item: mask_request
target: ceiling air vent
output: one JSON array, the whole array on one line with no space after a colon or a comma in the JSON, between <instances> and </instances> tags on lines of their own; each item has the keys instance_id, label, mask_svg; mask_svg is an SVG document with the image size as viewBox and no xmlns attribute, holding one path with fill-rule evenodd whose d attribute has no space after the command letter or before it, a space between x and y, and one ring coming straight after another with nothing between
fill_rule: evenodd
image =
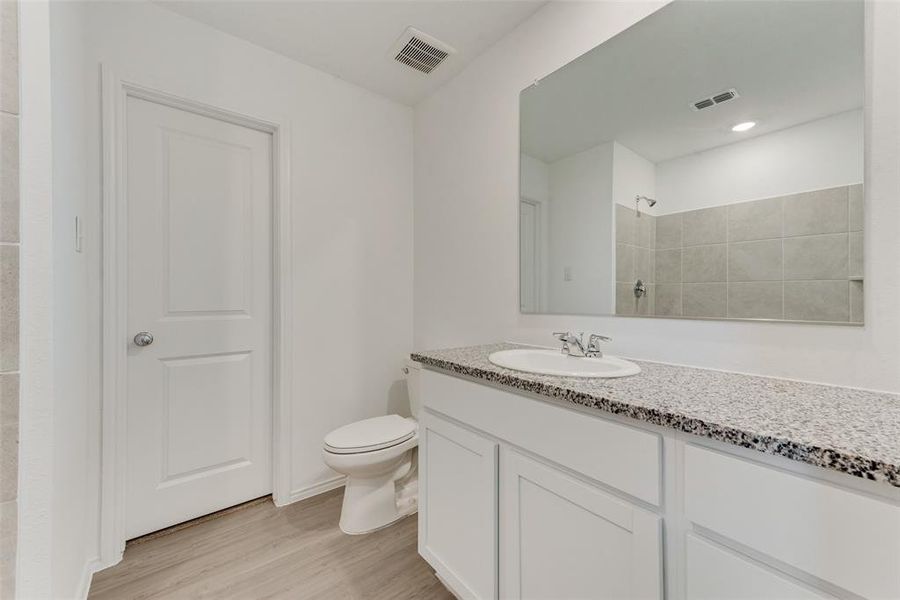
<instances>
[{"instance_id":1,"label":"ceiling air vent","mask_svg":"<svg viewBox=\"0 0 900 600\"><path fill-rule=\"evenodd\" d=\"M404 33L397 41L392 50L394 60L426 74L430 73L455 51L452 47L422 32L410 27Z\"/></svg>"},{"instance_id":2,"label":"ceiling air vent","mask_svg":"<svg viewBox=\"0 0 900 600\"><path fill-rule=\"evenodd\" d=\"M739 97L738 92L733 88L716 94L711 97L700 99L690 104L693 110L697 111L712 107Z\"/></svg>"}]
</instances>

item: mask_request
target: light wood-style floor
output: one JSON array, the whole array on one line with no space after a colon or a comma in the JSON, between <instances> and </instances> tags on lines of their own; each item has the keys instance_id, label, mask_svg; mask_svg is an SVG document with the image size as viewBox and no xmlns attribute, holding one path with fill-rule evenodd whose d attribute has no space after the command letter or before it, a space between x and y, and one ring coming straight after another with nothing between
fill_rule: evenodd
<instances>
[{"instance_id":1,"label":"light wood-style floor","mask_svg":"<svg viewBox=\"0 0 900 600\"><path fill-rule=\"evenodd\" d=\"M363 536L347 536L337 528L343 490L334 491L278 509L269 499L171 533L128 543L121 564L95 574L89 599L171 599L194 598L237 599L289 598L294 599L450 599L454 598L434 576L429 566L417 553L417 523L415 517L409 517L383 530Z\"/></svg>"}]
</instances>

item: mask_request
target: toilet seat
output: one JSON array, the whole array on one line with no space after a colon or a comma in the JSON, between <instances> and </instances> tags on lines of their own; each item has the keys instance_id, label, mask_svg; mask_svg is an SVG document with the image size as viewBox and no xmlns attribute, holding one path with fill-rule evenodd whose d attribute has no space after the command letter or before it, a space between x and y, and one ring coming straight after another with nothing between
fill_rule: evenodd
<instances>
[{"instance_id":1,"label":"toilet seat","mask_svg":"<svg viewBox=\"0 0 900 600\"><path fill-rule=\"evenodd\" d=\"M417 426L414 420L395 415L389 415L362 420L339 428L328 434L325 438L325 450L335 454L353 454L369 452L392 447L407 441L416 434Z\"/></svg>"}]
</instances>

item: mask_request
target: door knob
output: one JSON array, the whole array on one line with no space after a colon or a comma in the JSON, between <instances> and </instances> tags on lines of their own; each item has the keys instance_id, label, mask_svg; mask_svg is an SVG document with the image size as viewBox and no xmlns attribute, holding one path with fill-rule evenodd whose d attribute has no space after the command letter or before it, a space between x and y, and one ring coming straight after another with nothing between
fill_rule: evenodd
<instances>
[{"instance_id":1,"label":"door knob","mask_svg":"<svg viewBox=\"0 0 900 600\"><path fill-rule=\"evenodd\" d=\"M153 335L149 332L144 331L137 333L134 337L134 342L137 346L142 347L147 346L153 343L154 339Z\"/></svg>"}]
</instances>

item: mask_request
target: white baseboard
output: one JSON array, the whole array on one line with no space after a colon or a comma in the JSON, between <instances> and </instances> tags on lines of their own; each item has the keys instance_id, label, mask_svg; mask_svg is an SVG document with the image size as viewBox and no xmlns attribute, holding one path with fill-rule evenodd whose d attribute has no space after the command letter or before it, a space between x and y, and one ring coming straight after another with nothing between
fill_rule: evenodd
<instances>
[{"instance_id":1,"label":"white baseboard","mask_svg":"<svg viewBox=\"0 0 900 600\"><path fill-rule=\"evenodd\" d=\"M91 586L93 574L102 569L98 559L94 558L86 561L81 574L74 598L78 598L83 600L87 599Z\"/></svg>"},{"instance_id":2,"label":"white baseboard","mask_svg":"<svg viewBox=\"0 0 900 600\"><path fill-rule=\"evenodd\" d=\"M291 491L289 503L294 503L332 490L341 487L345 484L346 476L339 475L320 482Z\"/></svg>"}]
</instances>

